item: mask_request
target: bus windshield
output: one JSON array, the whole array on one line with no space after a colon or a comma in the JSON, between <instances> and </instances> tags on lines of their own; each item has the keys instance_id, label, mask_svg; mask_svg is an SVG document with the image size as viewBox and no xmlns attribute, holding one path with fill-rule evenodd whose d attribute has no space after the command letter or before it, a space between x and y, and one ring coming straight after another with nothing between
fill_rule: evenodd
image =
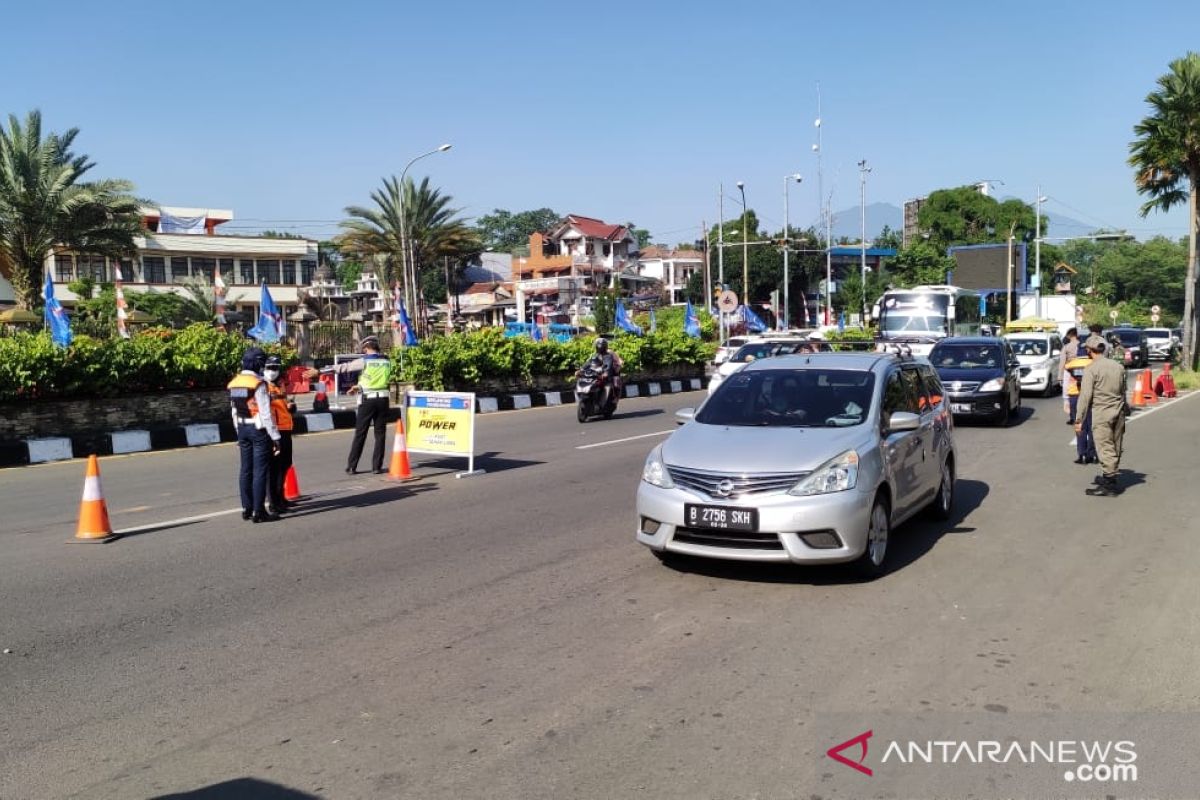
<instances>
[{"instance_id":1,"label":"bus windshield","mask_svg":"<svg viewBox=\"0 0 1200 800\"><path fill-rule=\"evenodd\" d=\"M887 333L933 333L943 335L947 334L947 326L945 317L941 315L923 313L919 313L914 310L885 312L880 321L880 330Z\"/></svg>"},{"instance_id":2,"label":"bus windshield","mask_svg":"<svg viewBox=\"0 0 1200 800\"><path fill-rule=\"evenodd\" d=\"M943 336L948 334L947 311L950 299L944 295L916 292L888 292L881 300L879 328L883 334L918 334Z\"/></svg>"}]
</instances>

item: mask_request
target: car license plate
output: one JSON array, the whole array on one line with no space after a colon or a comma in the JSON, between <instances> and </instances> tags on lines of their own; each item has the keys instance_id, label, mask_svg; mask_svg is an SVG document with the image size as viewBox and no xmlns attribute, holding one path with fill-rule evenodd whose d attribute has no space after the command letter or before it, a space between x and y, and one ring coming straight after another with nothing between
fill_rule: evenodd
<instances>
[{"instance_id":1,"label":"car license plate","mask_svg":"<svg viewBox=\"0 0 1200 800\"><path fill-rule=\"evenodd\" d=\"M970 404L962 403L952 403L952 413L970 413L971 409Z\"/></svg>"},{"instance_id":2,"label":"car license plate","mask_svg":"<svg viewBox=\"0 0 1200 800\"><path fill-rule=\"evenodd\" d=\"M757 532L757 509L740 508L691 504L685 504L685 518L687 527L743 531Z\"/></svg>"}]
</instances>

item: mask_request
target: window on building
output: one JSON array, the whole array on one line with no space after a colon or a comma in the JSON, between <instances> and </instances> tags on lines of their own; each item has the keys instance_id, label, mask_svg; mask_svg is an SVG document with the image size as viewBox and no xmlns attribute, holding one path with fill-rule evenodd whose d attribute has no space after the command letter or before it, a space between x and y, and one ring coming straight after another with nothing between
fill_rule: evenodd
<instances>
[{"instance_id":1,"label":"window on building","mask_svg":"<svg viewBox=\"0 0 1200 800\"><path fill-rule=\"evenodd\" d=\"M288 259L281 262L281 283L288 285L294 285L296 281L296 261Z\"/></svg>"},{"instance_id":2,"label":"window on building","mask_svg":"<svg viewBox=\"0 0 1200 800\"><path fill-rule=\"evenodd\" d=\"M55 277L58 282L69 282L75 280L75 274L74 259L72 255L66 254L55 254Z\"/></svg>"},{"instance_id":3,"label":"window on building","mask_svg":"<svg viewBox=\"0 0 1200 800\"><path fill-rule=\"evenodd\" d=\"M136 280L132 259L121 259L113 262L114 272L113 279L125 282L132 282Z\"/></svg>"},{"instance_id":4,"label":"window on building","mask_svg":"<svg viewBox=\"0 0 1200 800\"><path fill-rule=\"evenodd\" d=\"M216 265L216 259L209 257L193 257L191 259L191 266L192 274L208 283L212 283L214 276Z\"/></svg>"},{"instance_id":5,"label":"window on building","mask_svg":"<svg viewBox=\"0 0 1200 800\"><path fill-rule=\"evenodd\" d=\"M235 275L235 263L233 259L227 259L223 258L218 260L222 278L227 283L232 283L236 282Z\"/></svg>"},{"instance_id":6,"label":"window on building","mask_svg":"<svg viewBox=\"0 0 1200 800\"><path fill-rule=\"evenodd\" d=\"M101 256L78 255L77 258L77 278L82 279L89 279L97 283L102 283L107 281L107 277L108 271L106 267L106 259Z\"/></svg>"},{"instance_id":7,"label":"window on building","mask_svg":"<svg viewBox=\"0 0 1200 800\"><path fill-rule=\"evenodd\" d=\"M142 258L143 275L146 283L155 284L161 284L166 283L166 276L165 259L162 257L147 256Z\"/></svg>"},{"instance_id":8,"label":"window on building","mask_svg":"<svg viewBox=\"0 0 1200 800\"><path fill-rule=\"evenodd\" d=\"M300 284L306 286L311 285L313 282L317 265L316 261L305 260L301 262L301 271Z\"/></svg>"},{"instance_id":9,"label":"window on building","mask_svg":"<svg viewBox=\"0 0 1200 800\"><path fill-rule=\"evenodd\" d=\"M188 259L185 257L172 257L170 260L170 282L178 284L186 282L190 277L188 266Z\"/></svg>"},{"instance_id":10,"label":"window on building","mask_svg":"<svg viewBox=\"0 0 1200 800\"><path fill-rule=\"evenodd\" d=\"M269 285L276 285L281 283L280 276L280 260L257 260L257 274L258 282L266 281Z\"/></svg>"},{"instance_id":11,"label":"window on building","mask_svg":"<svg viewBox=\"0 0 1200 800\"><path fill-rule=\"evenodd\" d=\"M235 282L244 285L255 285L255 275L254 260L249 258L238 258L239 265Z\"/></svg>"}]
</instances>

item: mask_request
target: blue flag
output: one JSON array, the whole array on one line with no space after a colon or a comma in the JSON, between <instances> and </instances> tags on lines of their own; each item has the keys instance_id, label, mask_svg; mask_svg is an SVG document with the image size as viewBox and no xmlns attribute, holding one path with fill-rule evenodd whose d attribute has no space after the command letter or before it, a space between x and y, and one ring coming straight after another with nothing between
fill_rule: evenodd
<instances>
[{"instance_id":1,"label":"blue flag","mask_svg":"<svg viewBox=\"0 0 1200 800\"><path fill-rule=\"evenodd\" d=\"M531 328L530 334L532 341L539 342L545 340L539 325L534 323Z\"/></svg>"},{"instance_id":2,"label":"blue flag","mask_svg":"<svg viewBox=\"0 0 1200 800\"><path fill-rule=\"evenodd\" d=\"M401 300L398 305L398 311L397 315L399 320L400 344L405 347L418 345L418 340L403 302Z\"/></svg>"},{"instance_id":3,"label":"blue flag","mask_svg":"<svg viewBox=\"0 0 1200 800\"><path fill-rule=\"evenodd\" d=\"M45 301L44 316L46 328L50 331L52 340L59 347L69 347L72 341L72 335L68 318L64 309L55 297L52 279L50 274L46 272L43 296Z\"/></svg>"},{"instance_id":4,"label":"blue flag","mask_svg":"<svg viewBox=\"0 0 1200 800\"><path fill-rule=\"evenodd\" d=\"M654 307L649 308L649 330L652 334L656 332L656 319Z\"/></svg>"},{"instance_id":5,"label":"blue flag","mask_svg":"<svg viewBox=\"0 0 1200 800\"><path fill-rule=\"evenodd\" d=\"M615 322L617 326L623 330L641 336L643 332L642 328L634 324L629 318L622 299L617 299L615 307Z\"/></svg>"},{"instance_id":6,"label":"blue flag","mask_svg":"<svg viewBox=\"0 0 1200 800\"><path fill-rule=\"evenodd\" d=\"M247 335L261 342L277 342L286 332L286 323L282 314L274 302L265 281L261 285L259 317L254 327L247 331Z\"/></svg>"},{"instance_id":7,"label":"blue flag","mask_svg":"<svg viewBox=\"0 0 1200 800\"><path fill-rule=\"evenodd\" d=\"M748 305L742 305L742 318L748 330L754 332L763 332L769 328L764 321L759 317L755 313Z\"/></svg>"},{"instance_id":8,"label":"blue flag","mask_svg":"<svg viewBox=\"0 0 1200 800\"><path fill-rule=\"evenodd\" d=\"M700 336L700 327L697 315L690 301L688 301L686 307L684 321L684 330L687 335L696 338Z\"/></svg>"},{"instance_id":9,"label":"blue flag","mask_svg":"<svg viewBox=\"0 0 1200 800\"><path fill-rule=\"evenodd\" d=\"M837 325L839 334L840 334L845 332L845 311L839 313L838 321Z\"/></svg>"}]
</instances>

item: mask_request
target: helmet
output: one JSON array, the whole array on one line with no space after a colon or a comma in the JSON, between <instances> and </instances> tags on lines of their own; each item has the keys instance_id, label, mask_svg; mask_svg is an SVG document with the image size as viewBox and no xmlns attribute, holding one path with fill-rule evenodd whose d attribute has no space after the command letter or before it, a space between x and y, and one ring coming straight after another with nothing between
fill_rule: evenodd
<instances>
[{"instance_id":1,"label":"helmet","mask_svg":"<svg viewBox=\"0 0 1200 800\"><path fill-rule=\"evenodd\" d=\"M277 355L272 355L267 357L263 368L272 368L281 369L282 365L281 358Z\"/></svg>"},{"instance_id":2,"label":"helmet","mask_svg":"<svg viewBox=\"0 0 1200 800\"><path fill-rule=\"evenodd\" d=\"M594 342L595 350L602 355L608 351L608 341L602 337L598 337Z\"/></svg>"},{"instance_id":3,"label":"helmet","mask_svg":"<svg viewBox=\"0 0 1200 800\"><path fill-rule=\"evenodd\" d=\"M242 359L242 369L253 371L257 373L262 371L267 358L266 353L260 348L256 346L247 349L244 353Z\"/></svg>"},{"instance_id":4,"label":"helmet","mask_svg":"<svg viewBox=\"0 0 1200 800\"><path fill-rule=\"evenodd\" d=\"M370 348L379 351L380 347L379 341L376 336L371 335L363 338L360 342L360 349Z\"/></svg>"}]
</instances>

